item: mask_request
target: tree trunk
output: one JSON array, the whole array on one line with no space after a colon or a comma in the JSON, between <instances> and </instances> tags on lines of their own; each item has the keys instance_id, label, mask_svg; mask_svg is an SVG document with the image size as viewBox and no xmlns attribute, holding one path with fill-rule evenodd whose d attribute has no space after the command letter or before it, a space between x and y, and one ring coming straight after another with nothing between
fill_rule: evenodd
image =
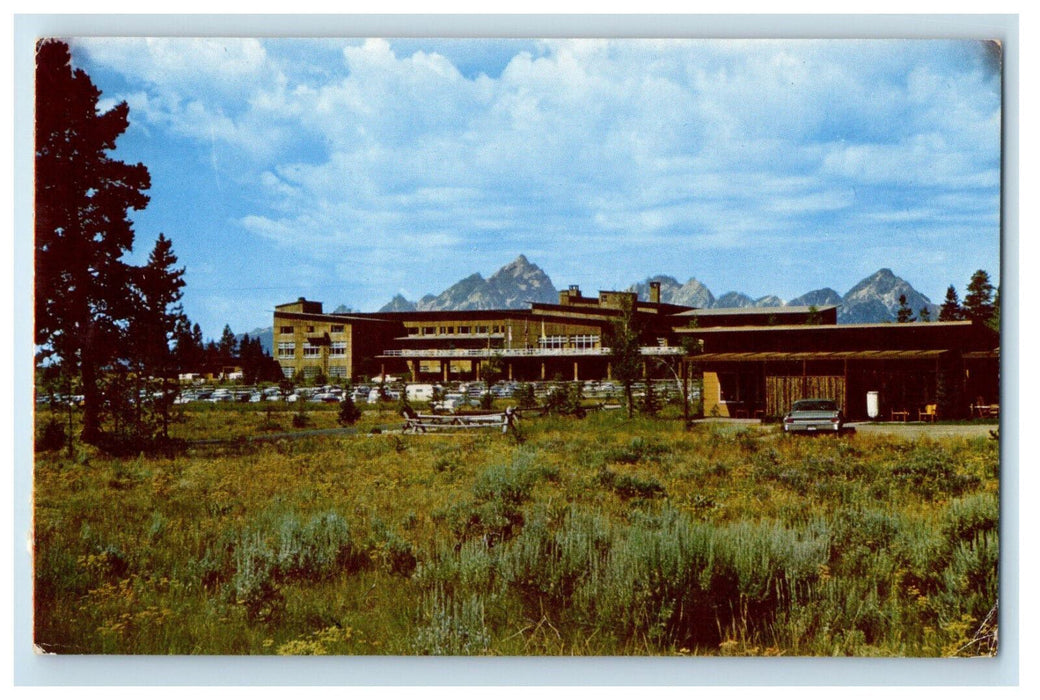
<instances>
[{"instance_id":1,"label":"tree trunk","mask_svg":"<svg viewBox=\"0 0 1040 700\"><path fill-rule=\"evenodd\" d=\"M83 396L83 426L81 434L81 439L88 444L96 445L101 437L100 414L100 395L97 384L97 374L93 352L85 346L81 358L81 380Z\"/></svg>"}]
</instances>

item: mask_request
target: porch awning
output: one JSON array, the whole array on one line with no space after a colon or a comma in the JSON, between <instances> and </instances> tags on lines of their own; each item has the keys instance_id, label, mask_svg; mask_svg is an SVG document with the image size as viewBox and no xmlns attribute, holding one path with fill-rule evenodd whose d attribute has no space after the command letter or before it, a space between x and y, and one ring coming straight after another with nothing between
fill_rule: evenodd
<instances>
[{"instance_id":1,"label":"porch awning","mask_svg":"<svg viewBox=\"0 0 1040 700\"><path fill-rule=\"evenodd\" d=\"M847 351L767 352L750 352L706 353L688 358L694 362L755 362L778 361L808 361L851 360L872 361L895 360L935 360L946 354L948 350L895 350Z\"/></svg>"},{"instance_id":2,"label":"porch awning","mask_svg":"<svg viewBox=\"0 0 1040 700\"><path fill-rule=\"evenodd\" d=\"M972 351L963 353L963 358L972 360L985 359L1000 359L1000 352L998 347L996 349L984 351Z\"/></svg>"}]
</instances>

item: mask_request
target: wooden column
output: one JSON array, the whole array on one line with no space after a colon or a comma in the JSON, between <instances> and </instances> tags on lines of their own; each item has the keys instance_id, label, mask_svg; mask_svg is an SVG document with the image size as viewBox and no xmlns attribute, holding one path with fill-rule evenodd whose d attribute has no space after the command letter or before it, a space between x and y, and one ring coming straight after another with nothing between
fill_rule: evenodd
<instances>
[{"instance_id":1,"label":"wooden column","mask_svg":"<svg viewBox=\"0 0 1040 700\"><path fill-rule=\"evenodd\" d=\"M573 364L574 374L574 380L577 381L579 380L579 364L577 360L575 360Z\"/></svg>"},{"instance_id":2,"label":"wooden column","mask_svg":"<svg viewBox=\"0 0 1040 700\"><path fill-rule=\"evenodd\" d=\"M448 382L449 378L449 369L450 365L449 361L442 360L441 363L442 376L444 382Z\"/></svg>"}]
</instances>

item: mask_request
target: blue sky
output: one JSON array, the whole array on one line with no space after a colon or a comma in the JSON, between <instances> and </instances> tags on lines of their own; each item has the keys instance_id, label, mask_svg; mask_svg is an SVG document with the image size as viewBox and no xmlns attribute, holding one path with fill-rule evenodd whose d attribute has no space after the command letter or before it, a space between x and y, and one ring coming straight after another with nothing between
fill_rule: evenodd
<instances>
[{"instance_id":1,"label":"blue sky","mask_svg":"<svg viewBox=\"0 0 1040 700\"><path fill-rule=\"evenodd\" d=\"M487 276L523 252L561 287L579 283L583 290L622 288L656 273L701 280L717 295L733 290L788 299L827 285L842 293L879 268L887 266L937 303L952 283L962 296L971 272L982 267L998 280L1000 195L1000 66L990 45L974 41L896 40L489 40L115 39L71 40L74 59L103 91L102 105L129 102L131 126L119 142L117 157L146 164L152 175L151 203L136 219L135 260L144 261L159 231L170 237L186 273L185 310L213 338L227 322L238 333L270 325L273 305L301 296L373 312L398 293L414 300L477 271Z\"/></svg>"}]
</instances>

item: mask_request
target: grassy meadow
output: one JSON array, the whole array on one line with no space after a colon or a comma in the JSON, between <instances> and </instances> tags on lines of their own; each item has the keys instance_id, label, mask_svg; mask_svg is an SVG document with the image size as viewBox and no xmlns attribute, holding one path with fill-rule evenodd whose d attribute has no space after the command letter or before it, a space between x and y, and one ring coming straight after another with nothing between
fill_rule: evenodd
<instances>
[{"instance_id":1,"label":"grassy meadow","mask_svg":"<svg viewBox=\"0 0 1040 700\"><path fill-rule=\"evenodd\" d=\"M685 432L676 416L627 420L623 411L524 419L522 439L493 430L453 435L401 435L384 429L402 423L392 412L366 411L354 434L276 437L293 428L293 414L244 404L186 408L171 430L176 438L226 441L188 446L176 455L112 458L83 447L37 453L35 467L35 642L48 653L201 654L786 655L936 656L992 654L989 632L997 599L999 454L997 441L986 439L903 440L879 435L785 439L776 426L700 424ZM310 408L305 426L336 428L336 406Z\"/></svg>"}]
</instances>

